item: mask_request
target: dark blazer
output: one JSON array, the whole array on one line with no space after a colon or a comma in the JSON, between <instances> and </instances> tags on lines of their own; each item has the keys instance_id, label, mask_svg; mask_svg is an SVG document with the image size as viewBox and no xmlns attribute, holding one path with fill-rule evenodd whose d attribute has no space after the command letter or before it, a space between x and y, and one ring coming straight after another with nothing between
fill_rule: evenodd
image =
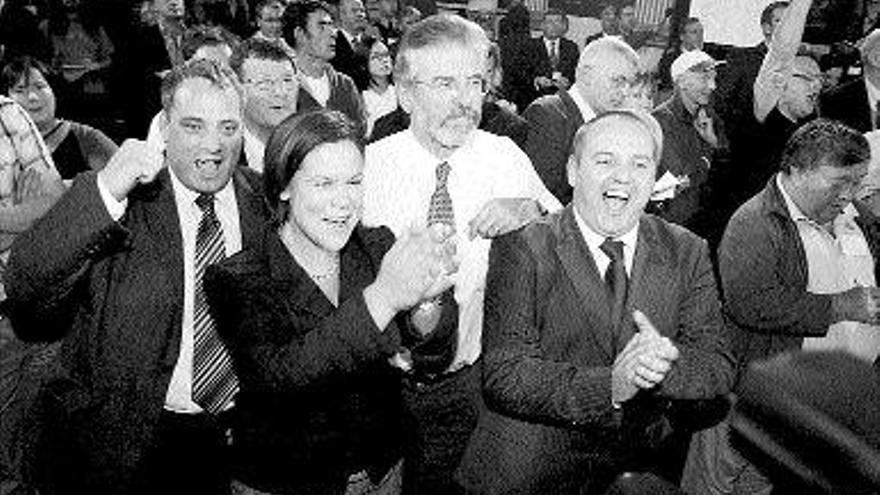
<instances>
[{"instance_id":1,"label":"dark blazer","mask_svg":"<svg viewBox=\"0 0 880 495\"><path fill-rule=\"evenodd\" d=\"M95 172L82 173L58 203L38 222L14 241L7 274L8 305L16 334L24 341L47 341L64 339L59 357L49 370L40 394L38 415L44 426L37 445L37 478L48 493L124 493L146 446L152 441L179 352L184 293L183 252L178 216L169 174L164 169L153 183L139 186L129 194L126 214L117 222L112 220L100 196ZM235 172L234 180L244 247L257 236L265 217L259 176L245 169Z\"/></svg>"},{"instance_id":2,"label":"dark blazer","mask_svg":"<svg viewBox=\"0 0 880 495\"><path fill-rule=\"evenodd\" d=\"M726 316L732 324L732 344L743 367L755 360L772 356L784 351L801 349L804 337L820 337L826 334L831 323L831 296L827 294L814 294L807 291L808 279L808 265L804 248L795 222L791 219L774 175L763 190L741 206L731 218L725 231L718 254L719 268L725 301L724 310ZM857 222L862 230L875 257L880 251L876 219L863 209Z\"/></svg>"},{"instance_id":3,"label":"dark blazer","mask_svg":"<svg viewBox=\"0 0 880 495\"><path fill-rule=\"evenodd\" d=\"M340 111L352 120L358 128L360 136L365 136L367 127L366 120L366 113L361 95L351 77L328 66L327 72L330 83L330 95L326 105L327 109ZM325 108L305 89L301 89L298 94L297 101L297 111L301 112Z\"/></svg>"},{"instance_id":4,"label":"dark blazer","mask_svg":"<svg viewBox=\"0 0 880 495\"><path fill-rule=\"evenodd\" d=\"M713 102L724 121L731 129L735 129L754 120L754 83L768 49L764 42L754 46L731 49L726 56L727 63L719 66L716 91L713 96Z\"/></svg>"},{"instance_id":5,"label":"dark blazer","mask_svg":"<svg viewBox=\"0 0 880 495\"><path fill-rule=\"evenodd\" d=\"M219 332L230 349L242 387L235 404L241 421L233 428L234 446L233 476L252 487L273 493L344 493L348 475L366 468L375 482L401 457L400 381L403 374L386 361L403 346L412 350L417 372L442 372L453 360L456 340L457 308L450 290L445 295L441 325L426 339L421 339L402 314L384 332L376 327L365 304L362 291L376 278L382 258L395 239L388 229L357 229L341 252L340 305L335 308L289 252L275 232L268 232L258 247L241 252L209 268L206 274L206 291L219 324Z\"/></svg>"},{"instance_id":6,"label":"dark blazer","mask_svg":"<svg viewBox=\"0 0 880 495\"><path fill-rule=\"evenodd\" d=\"M119 47L119 52L113 69L120 88L126 97L120 98L128 132L127 136L145 140L153 116L161 110L161 77L157 74L173 68L159 27L155 25L138 27L126 37L128 42Z\"/></svg>"},{"instance_id":7,"label":"dark blazer","mask_svg":"<svg viewBox=\"0 0 880 495\"><path fill-rule=\"evenodd\" d=\"M820 94L819 103L819 112L822 117L838 120L861 132L868 132L872 130L871 111L865 81L861 78L857 78Z\"/></svg>"},{"instance_id":8,"label":"dark blazer","mask_svg":"<svg viewBox=\"0 0 880 495\"><path fill-rule=\"evenodd\" d=\"M525 119L493 102L483 101L481 119L478 128L496 135L509 137L520 149L524 149L528 133L528 125ZM376 121L369 141L374 142L408 128L410 123L409 114L399 106L395 111L381 117Z\"/></svg>"},{"instance_id":9,"label":"dark blazer","mask_svg":"<svg viewBox=\"0 0 880 495\"><path fill-rule=\"evenodd\" d=\"M335 54L333 58L330 62L334 69L339 72L348 75L359 89L365 89L369 82L369 75L367 65L367 55L361 46L357 43L355 47L350 43L343 32L340 29L337 33L335 47Z\"/></svg>"},{"instance_id":10,"label":"dark blazer","mask_svg":"<svg viewBox=\"0 0 880 495\"><path fill-rule=\"evenodd\" d=\"M487 278L483 340L483 396L489 411L480 419L458 474L470 493L576 493L588 486L592 493L604 493L603 486L662 439L670 426L665 416L671 399L707 399L728 393L733 382L734 366L723 331L720 305L706 243L689 232L650 215L642 216L623 324L614 327L606 287L576 222L571 205L561 211L493 242ZM682 355L656 390L640 392L618 411L611 404L611 371L615 358L636 330L629 314L637 308L646 314L661 334L673 340Z\"/></svg>"},{"instance_id":11,"label":"dark blazer","mask_svg":"<svg viewBox=\"0 0 880 495\"><path fill-rule=\"evenodd\" d=\"M556 94L542 97L532 103L523 114L529 125L529 130L525 150L538 174L550 192L556 196L563 205L571 201L572 189L568 182L566 168L574 136L577 131L584 122L581 112L569 93L577 90L573 88L567 91L561 91Z\"/></svg>"},{"instance_id":12,"label":"dark blazer","mask_svg":"<svg viewBox=\"0 0 880 495\"><path fill-rule=\"evenodd\" d=\"M534 85L534 78L541 76L552 78L553 72L558 71L572 83L575 79L575 73L579 56L579 51L576 43L566 38L559 38L559 60L555 68L552 64L543 37L529 39L527 48L529 67L528 88L531 95L530 102L540 96L557 92L557 88L551 88L538 91Z\"/></svg>"}]
</instances>

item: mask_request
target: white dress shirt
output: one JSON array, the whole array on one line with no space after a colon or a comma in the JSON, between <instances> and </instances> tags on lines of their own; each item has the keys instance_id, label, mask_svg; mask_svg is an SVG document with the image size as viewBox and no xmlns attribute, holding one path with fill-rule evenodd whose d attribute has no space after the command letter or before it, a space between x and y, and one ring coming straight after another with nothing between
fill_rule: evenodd
<instances>
[{"instance_id":1,"label":"white dress shirt","mask_svg":"<svg viewBox=\"0 0 880 495\"><path fill-rule=\"evenodd\" d=\"M796 224L804 247L808 268L808 280L807 291L818 294L830 294L837 293L859 286L877 287L874 272L874 262L867 242L861 230L855 222L856 211L852 203L827 227L810 220L791 199L777 175L777 184L785 201L789 214ZM874 326L852 321L833 323L824 337L804 339L802 348L806 350L843 350L872 363L880 353L880 330Z\"/></svg>"},{"instance_id":2,"label":"white dress shirt","mask_svg":"<svg viewBox=\"0 0 880 495\"><path fill-rule=\"evenodd\" d=\"M248 167L260 173L263 173L264 165L265 143L264 143L244 125L243 128L243 146Z\"/></svg>"},{"instance_id":3,"label":"white dress shirt","mask_svg":"<svg viewBox=\"0 0 880 495\"><path fill-rule=\"evenodd\" d=\"M383 116L388 114L396 110L398 105L398 98L395 86L391 83L383 93L378 93L375 89L371 88L366 89L362 93L367 119L367 135L369 136L371 133L376 121Z\"/></svg>"},{"instance_id":4,"label":"white dress shirt","mask_svg":"<svg viewBox=\"0 0 880 495\"><path fill-rule=\"evenodd\" d=\"M479 357L483 312L483 297L491 239L482 238L468 239L469 223L489 200L500 198L535 198L548 212L561 208L560 203L545 187L525 154L509 139L477 130L470 141L457 150L446 160L451 166L447 186L453 205L456 227L455 239L460 266L454 277L455 298L459 306L459 331L457 352L450 371L471 364ZM365 152L363 224L371 226L387 225L398 237L408 226L425 226L429 204L436 183L435 168L442 162L419 143L410 129L368 145Z\"/></svg>"},{"instance_id":5,"label":"white dress shirt","mask_svg":"<svg viewBox=\"0 0 880 495\"><path fill-rule=\"evenodd\" d=\"M871 118L871 128L877 130L876 124L878 119L877 112L877 106L880 101L880 89L874 85L865 76L864 80L866 87Z\"/></svg>"},{"instance_id":6,"label":"white dress shirt","mask_svg":"<svg viewBox=\"0 0 880 495\"><path fill-rule=\"evenodd\" d=\"M588 122L596 116L596 112L591 107L584 99L579 90L577 84L574 84L568 92L581 113L584 123Z\"/></svg>"},{"instance_id":7,"label":"white dress shirt","mask_svg":"<svg viewBox=\"0 0 880 495\"><path fill-rule=\"evenodd\" d=\"M193 323L195 280L195 249L198 227L202 217L202 210L194 203L199 193L190 190L179 181L170 168L169 173L173 189L183 245L184 291L181 346L178 357L166 395L165 408L172 411L184 413L197 413L203 410L192 399L192 369L194 328ZM227 257L241 250L241 237L240 222L234 186L231 181L215 195L215 212L222 227L225 247L225 253ZM119 220L125 212L127 201L117 202L99 179L98 181L99 192L113 220Z\"/></svg>"},{"instance_id":8,"label":"white dress shirt","mask_svg":"<svg viewBox=\"0 0 880 495\"><path fill-rule=\"evenodd\" d=\"M601 248L601 244L605 241L606 237L596 232L586 224L575 208L574 213L577 224L596 264L600 277L604 277L611 260ZM613 240L623 242L623 247L624 263L628 277L631 275L638 234L638 223L634 228L621 236L613 238Z\"/></svg>"}]
</instances>

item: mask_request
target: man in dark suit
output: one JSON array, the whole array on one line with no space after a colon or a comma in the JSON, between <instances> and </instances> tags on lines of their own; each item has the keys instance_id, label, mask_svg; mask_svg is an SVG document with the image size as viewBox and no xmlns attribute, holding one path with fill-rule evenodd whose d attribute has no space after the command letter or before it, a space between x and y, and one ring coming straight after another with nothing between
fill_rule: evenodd
<instances>
[{"instance_id":1,"label":"man in dark suit","mask_svg":"<svg viewBox=\"0 0 880 495\"><path fill-rule=\"evenodd\" d=\"M578 131L567 173L575 189L572 205L493 242L487 279L483 344L483 395L489 410L481 417L458 474L470 493L603 493L615 476L627 470L644 471L658 461L651 450L669 431L668 413L672 399L710 399L727 393L733 382L734 364L725 339L719 301L706 243L694 234L643 212L652 190L663 137L657 121L647 114L616 110L595 117Z\"/></svg>"},{"instance_id":2,"label":"man in dark suit","mask_svg":"<svg viewBox=\"0 0 880 495\"><path fill-rule=\"evenodd\" d=\"M121 44L116 73L117 87L124 88L124 94L117 97L123 108L123 115L126 121L127 137L145 138L152 118L162 107L160 99L160 86L163 75L173 67L183 63L182 45L185 28L184 24L185 8L183 0L151 0L150 6L156 17L154 22L146 25L138 25L126 39L127 43Z\"/></svg>"},{"instance_id":3,"label":"man in dark suit","mask_svg":"<svg viewBox=\"0 0 880 495\"><path fill-rule=\"evenodd\" d=\"M367 54L360 39L367 27L366 11L361 0L339 0L336 16L338 27L335 44L335 54L330 62L334 69L349 76L359 88L367 88L369 76L367 69Z\"/></svg>"},{"instance_id":4,"label":"man in dark suit","mask_svg":"<svg viewBox=\"0 0 880 495\"><path fill-rule=\"evenodd\" d=\"M568 20L566 15L563 11L556 9L550 9L545 14L541 25L543 37L530 39L527 51L530 64L527 85L528 91L531 95L527 103L542 95L553 94L560 90L568 90L575 78L575 72L578 62L579 52L576 43L564 37L568 29Z\"/></svg>"},{"instance_id":5,"label":"man in dark suit","mask_svg":"<svg viewBox=\"0 0 880 495\"><path fill-rule=\"evenodd\" d=\"M242 100L231 72L212 61L200 60L173 70L163 83L166 147L164 160L142 142L129 139L101 172L82 174L48 214L14 243L7 275L10 313L18 337L30 341L63 340L60 353L45 376L36 414L40 433L35 440L35 473L41 493L187 493L226 494L229 488L225 463L228 427L237 383L206 307L200 276L209 262L235 252L257 237L264 217L259 177L237 163L242 147Z\"/></svg>"},{"instance_id":6,"label":"man in dark suit","mask_svg":"<svg viewBox=\"0 0 880 495\"><path fill-rule=\"evenodd\" d=\"M525 150L546 187L565 205L571 200L572 189L567 180L566 167L574 135L580 126L598 113L622 107L637 72L639 58L637 52L617 38L607 37L595 41L586 47L580 57L574 84L570 89L536 99L524 112L523 117L529 122L529 131Z\"/></svg>"},{"instance_id":7,"label":"man in dark suit","mask_svg":"<svg viewBox=\"0 0 880 495\"><path fill-rule=\"evenodd\" d=\"M841 121L849 126L862 132L866 132L880 128L880 29L876 29L867 36L860 49L861 53L863 77L854 79L820 95L819 111L821 116Z\"/></svg>"}]
</instances>

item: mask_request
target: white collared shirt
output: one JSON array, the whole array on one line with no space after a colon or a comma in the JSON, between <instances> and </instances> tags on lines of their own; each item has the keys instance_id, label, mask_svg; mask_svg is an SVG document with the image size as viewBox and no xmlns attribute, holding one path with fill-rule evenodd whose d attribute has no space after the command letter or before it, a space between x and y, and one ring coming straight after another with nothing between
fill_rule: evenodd
<instances>
[{"instance_id":1,"label":"white collared shirt","mask_svg":"<svg viewBox=\"0 0 880 495\"><path fill-rule=\"evenodd\" d=\"M577 82L568 92L571 97L580 111L583 119L584 123L588 122L596 116L596 112L591 107L584 99L578 88Z\"/></svg>"},{"instance_id":2,"label":"white collared shirt","mask_svg":"<svg viewBox=\"0 0 880 495\"><path fill-rule=\"evenodd\" d=\"M543 40L548 56L552 56L554 53L554 47L555 49L555 53L558 57L560 56L559 47L559 38L552 40L543 37Z\"/></svg>"},{"instance_id":3,"label":"white collared shirt","mask_svg":"<svg viewBox=\"0 0 880 495\"><path fill-rule=\"evenodd\" d=\"M259 173L263 173L264 169L264 164L265 144L254 134L248 129L247 125L243 125L243 146L248 167Z\"/></svg>"},{"instance_id":4,"label":"white collared shirt","mask_svg":"<svg viewBox=\"0 0 880 495\"><path fill-rule=\"evenodd\" d=\"M489 200L500 198L530 198L538 200L547 211L561 209L560 203L544 186L526 155L509 139L477 130L470 141L456 151L446 160L451 166L447 186L453 205L456 227L455 239L460 266L455 276L455 298L459 306L459 330L457 351L451 369L474 363L481 353L480 342L483 317L483 297L491 240L482 238L468 239L469 223ZM365 153L363 224L371 226L386 225L399 237L408 226L425 226L430 198L435 188L437 165L442 162L418 142L410 128L367 146Z\"/></svg>"},{"instance_id":5,"label":"white collared shirt","mask_svg":"<svg viewBox=\"0 0 880 495\"><path fill-rule=\"evenodd\" d=\"M306 88L313 97L322 107L326 107L331 91L329 78L327 73L325 70L321 76L316 78L311 77L302 72L301 73L302 80L305 84Z\"/></svg>"},{"instance_id":6,"label":"white collared shirt","mask_svg":"<svg viewBox=\"0 0 880 495\"><path fill-rule=\"evenodd\" d=\"M877 129L876 124L878 119L877 112L877 106L880 101L880 89L875 86L869 81L867 77L864 77L864 82L866 87L871 118L871 125L872 129Z\"/></svg>"},{"instance_id":7,"label":"white collared shirt","mask_svg":"<svg viewBox=\"0 0 880 495\"><path fill-rule=\"evenodd\" d=\"M396 87L391 83L383 93L378 93L374 88L368 88L362 92L362 96L367 118L367 137L371 134L373 127L378 119L396 110L398 106L398 97Z\"/></svg>"},{"instance_id":8,"label":"white collared shirt","mask_svg":"<svg viewBox=\"0 0 880 495\"><path fill-rule=\"evenodd\" d=\"M804 247L808 268L808 278L807 291L816 294L830 294L842 292L857 286L876 287L873 258L866 240L861 230L855 222L855 218L858 214L853 205L849 204L839 216L827 227L818 224L807 217L796 205L785 190L778 174L777 185L781 192L790 216L795 222ZM840 350L848 352L869 362L873 362L880 353L880 330L874 326L850 321L833 323L824 337L814 338L805 338L802 347L807 350Z\"/></svg>"},{"instance_id":9,"label":"white collared shirt","mask_svg":"<svg viewBox=\"0 0 880 495\"><path fill-rule=\"evenodd\" d=\"M575 208L574 213L576 221L585 242L589 248L599 273L600 277L604 277L611 260L600 247L607 237L601 235L587 225ZM638 237L638 223L634 228L621 236L615 237L612 239L623 243L624 262L628 277L631 276L636 245Z\"/></svg>"}]
</instances>

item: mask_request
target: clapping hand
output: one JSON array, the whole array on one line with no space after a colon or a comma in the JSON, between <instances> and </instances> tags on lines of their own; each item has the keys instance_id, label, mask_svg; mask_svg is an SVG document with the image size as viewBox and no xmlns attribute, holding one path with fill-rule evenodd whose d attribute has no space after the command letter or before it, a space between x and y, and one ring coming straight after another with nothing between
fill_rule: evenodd
<instances>
[{"instance_id":1,"label":"clapping hand","mask_svg":"<svg viewBox=\"0 0 880 495\"><path fill-rule=\"evenodd\" d=\"M633 314L633 319L639 331L627 344L615 360L612 370L612 401L618 404L629 400L641 389L651 389L660 383L666 376L679 356L679 352L670 339L662 336L644 314L637 310Z\"/></svg>"}]
</instances>

